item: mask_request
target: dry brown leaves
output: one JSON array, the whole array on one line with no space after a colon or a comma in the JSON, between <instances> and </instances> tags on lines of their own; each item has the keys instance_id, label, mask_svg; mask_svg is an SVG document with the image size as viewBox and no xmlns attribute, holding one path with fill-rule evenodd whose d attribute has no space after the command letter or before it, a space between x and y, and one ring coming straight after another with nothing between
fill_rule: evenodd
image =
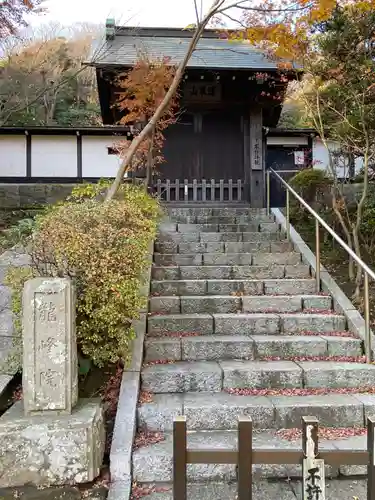
<instances>
[{"instance_id":1,"label":"dry brown leaves","mask_svg":"<svg viewBox=\"0 0 375 500\"><path fill-rule=\"evenodd\" d=\"M153 493L162 493L167 492L172 490L168 489L170 488L158 487L154 485L144 486L138 485L135 481L132 486L132 491L131 495L130 500L137 500L150 495Z\"/></svg>"},{"instance_id":2,"label":"dry brown leaves","mask_svg":"<svg viewBox=\"0 0 375 500\"><path fill-rule=\"evenodd\" d=\"M191 337L195 337L200 336L200 333L194 332L163 332L163 335L160 337L156 337L159 338L167 337L170 338L178 338ZM150 338L152 337L147 337Z\"/></svg>"},{"instance_id":3,"label":"dry brown leaves","mask_svg":"<svg viewBox=\"0 0 375 500\"><path fill-rule=\"evenodd\" d=\"M153 394L149 392L143 391L141 391L139 395L138 404L140 405L153 402Z\"/></svg>"},{"instance_id":4,"label":"dry brown leaves","mask_svg":"<svg viewBox=\"0 0 375 500\"><path fill-rule=\"evenodd\" d=\"M143 368L145 368L157 365L162 365L173 364L177 361L175 360L153 360L155 361L150 361L143 364Z\"/></svg>"},{"instance_id":5,"label":"dry brown leaves","mask_svg":"<svg viewBox=\"0 0 375 500\"><path fill-rule=\"evenodd\" d=\"M21 385L16 388L18 389L15 389L12 395L12 400L13 402L20 401L23 399L23 390Z\"/></svg>"},{"instance_id":6,"label":"dry brown leaves","mask_svg":"<svg viewBox=\"0 0 375 500\"><path fill-rule=\"evenodd\" d=\"M278 361L285 360L298 362L309 361L345 362L352 363L366 363L366 356L356 356L358 357L352 356L287 356L285 357L271 356L260 357L260 360L265 361Z\"/></svg>"},{"instance_id":7,"label":"dry brown leaves","mask_svg":"<svg viewBox=\"0 0 375 500\"><path fill-rule=\"evenodd\" d=\"M303 331L298 332L294 333L288 333L288 335L313 336L324 336L341 337L354 338L358 338L355 334L349 331L343 331L321 332L303 330Z\"/></svg>"},{"instance_id":8,"label":"dry brown leaves","mask_svg":"<svg viewBox=\"0 0 375 500\"><path fill-rule=\"evenodd\" d=\"M145 430L141 430L143 431L138 431L138 432L135 438L133 447L135 450L144 447L154 444L156 444L165 440L165 436L160 432L153 432Z\"/></svg>"},{"instance_id":9,"label":"dry brown leaves","mask_svg":"<svg viewBox=\"0 0 375 500\"><path fill-rule=\"evenodd\" d=\"M334 440L343 439L347 439L354 436L362 436L367 434L367 428L358 428L354 427L346 428L339 428L319 427L319 439ZM291 429L283 429L279 430L276 434L283 439L290 441L294 441L302 439L302 433L301 429L295 428Z\"/></svg>"},{"instance_id":10,"label":"dry brown leaves","mask_svg":"<svg viewBox=\"0 0 375 500\"><path fill-rule=\"evenodd\" d=\"M106 412L108 417L113 416L116 414L122 378L123 367L120 363L116 368L116 372L107 382L101 389L102 399L106 404Z\"/></svg>"},{"instance_id":11,"label":"dry brown leaves","mask_svg":"<svg viewBox=\"0 0 375 500\"><path fill-rule=\"evenodd\" d=\"M224 389L227 393L240 396L304 396L315 395L338 394L351 394L355 393L368 394L375 394L375 387L365 387L361 388L341 388L331 389L327 388L311 389L290 388L280 389L256 389L252 388L246 389L232 388Z\"/></svg>"},{"instance_id":12,"label":"dry brown leaves","mask_svg":"<svg viewBox=\"0 0 375 500\"><path fill-rule=\"evenodd\" d=\"M311 308L305 308L307 309L303 309L302 313L305 314L312 314L329 315L333 315L337 313L331 309L327 309Z\"/></svg>"}]
</instances>

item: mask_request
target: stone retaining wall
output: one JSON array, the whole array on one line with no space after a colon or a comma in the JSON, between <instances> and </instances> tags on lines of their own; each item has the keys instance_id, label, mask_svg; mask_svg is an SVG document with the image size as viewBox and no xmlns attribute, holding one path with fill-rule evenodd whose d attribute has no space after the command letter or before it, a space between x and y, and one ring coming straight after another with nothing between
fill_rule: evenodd
<instances>
[{"instance_id":1,"label":"stone retaining wall","mask_svg":"<svg viewBox=\"0 0 375 500\"><path fill-rule=\"evenodd\" d=\"M51 204L64 200L71 192L75 185L76 184L41 184L0 184L0 208L5 209L27 208L40 205Z\"/></svg>"}]
</instances>

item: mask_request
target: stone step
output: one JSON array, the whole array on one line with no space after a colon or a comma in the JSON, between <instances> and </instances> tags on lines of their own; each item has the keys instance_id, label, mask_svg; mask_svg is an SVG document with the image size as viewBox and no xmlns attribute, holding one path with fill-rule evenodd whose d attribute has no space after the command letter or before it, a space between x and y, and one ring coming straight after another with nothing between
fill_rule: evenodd
<instances>
[{"instance_id":1,"label":"stone step","mask_svg":"<svg viewBox=\"0 0 375 500\"><path fill-rule=\"evenodd\" d=\"M230 295L234 294L243 295L294 295L298 294L313 295L316 293L316 283L314 279L285 279L249 280L218 279L206 280L153 280L151 283L151 294L159 296L187 295L191 296L214 295Z\"/></svg>"},{"instance_id":2,"label":"stone step","mask_svg":"<svg viewBox=\"0 0 375 500\"><path fill-rule=\"evenodd\" d=\"M254 429L267 429L300 428L302 416L312 415L318 418L320 426L333 427L364 427L367 416L375 411L375 395L356 394L344 395L332 393L327 395L289 396L240 396L222 392L216 393L152 394L152 402L141 404L138 408L138 424L140 428L146 428L150 431L156 432L160 431L164 432L173 431L173 420L176 416L185 415L187 420L187 428L192 431L229 430L237 430L238 420L241 416L251 416Z\"/></svg>"},{"instance_id":3,"label":"stone step","mask_svg":"<svg viewBox=\"0 0 375 500\"><path fill-rule=\"evenodd\" d=\"M200 242L204 243L213 242L250 242L273 241L277 241L285 238L284 234L278 231L276 232L261 232L215 232L179 233L175 232L159 234L157 237L157 243L174 243L178 244L185 243L196 243Z\"/></svg>"},{"instance_id":4,"label":"stone step","mask_svg":"<svg viewBox=\"0 0 375 500\"><path fill-rule=\"evenodd\" d=\"M260 252L264 253L283 252L289 252L293 250L293 245L287 241L283 240L281 241L273 241L269 242L265 241L257 242L211 242L207 243L203 242L182 243L178 244L170 241L162 243L158 242L155 243L155 247L156 251L161 253L176 254L217 253L251 253Z\"/></svg>"},{"instance_id":5,"label":"stone step","mask_svg":"<svg viewBox=\"0 0 375 500\"><path fill-rule=\"evenodd\" d=\"M322 361L305 361L301 362L283 361L223 361L219 363L223 371L223 389L259 389L270 388L274 389L289 388L330 388L334 389L372 387L375 382L375 366L361 363Z\"/></svg>"},{"instance_id":6,"label":"stone step","mask_svg":"<svg viewBox=\"0 0 375 500\"><path fill-rule=\"evenodd\" d=\"M238 499L238 485L234 482L228 483L209 482L211 483L187 483L187 498L201 500L234 500ZM273 500L280 499L280 494L282 494L282 500L295 500L296 498L290 485L282 485L278 488L276 484L271 484L265 481L261 481L253 484L253 500L264 500L265 496L269 500ZM137 483L137 487L142 486L142 491L151 491L146 495L142 495L142 499L147 500L174 500L173 493L173 483L158 483L157 486L153 483ZM130 498L138 498L140 497L134 496Z\"/></svg>"},{"instance_id":7,"label":"stone step","mask_svg":"<svg viewBox=\"0 0 375 500\"><path fill-rule=\"evenodd\" d=\"M238 335L211 335L207 336L188 336L180 338L162 337L147 337L145 343L145 362L165 360L182 361L211 361L235 359L253 360L268 357L278 357L282 359L286 359L298 356L362 356L362 341L349 337L321 336L308 336L256 335L252 336Z\"/></svg>"},{"instance_id":8,"label":"stone step","mask_svg":"<svg viewBox=\"0 0 375 500\"><path fill-rule=\"evenodd\" d=\"M227 233L236 232L234 233L243 232L277 232L280 230L280 226L275 222L246 222L238 224L216 224L209 221L207 223L199 224L167 222L161 223L158 228L158 232L162 234L177 233L198 233L207 232L211 233L214 232Z\"/></svg>"},{"instance_id":9,"label":"stone step","mask_svg":"<svg viewBox=\"0 0 375 500\"><path fill-rule=\"evenodd\" d=\"M294 334L305 331L323 333L346 330L346 317L336 314L282 313L278 314L268 313L240 313L238 314L173 314L148 316L148 334L152 336L162 336L169 332L178 333L194 333L204 335L216 334L221 335L245 335L262 334L276 335L281 333Z\"/></svg>"},{"instance_id":10,"label":"stone step","mask_svg":"<svg viewBox=\"0 0 375 500\"><path fill-rule=\"evenodd\" d=\"M171 433L165 433L165 441L136 449L133 454L133 480L138 483L160 483L172 481L172 463L173 441ZM209 450L215 449L230 450L237 450L237 431L211 431L209 432L198 432L188 433L188 449ZM236 465L223 464L203 465L198 465L189 465L187 469L188 480L192 482L207 482L221 481L225 483L237 480ZM291 442L279 435L273 430L253 432L253 450L268 449L280 450L282 449L301 450L301 440ZM262 477L271 478L282 478L301 477L301 465L261 465L255 464L253 468L254 479ZM318 442L321 450L332 450L337 449L341 442L322 440ZM362 450L366 450L366 436L360 436L357 447ZM278 495L274 498L281 499L280 495L282 488L278 487ZM331 468L327 467L326 474L334 473ZM261 499L268 500L272 497L264 496L264 490ZM203 497L191 497L199 500Z\"/></svg>"},{"instance_id":11,"label":"stone step","mask_svg":"<svg viewBox=\"0 0 375 500\"><path fill-rule=\"evenodd\" d=\"M229 207L221 206L210 206L212 207L207 206L191 206L187 207L183 206L167 207L167 212L170 217L188 216L203 217L227 217L250 216L254 217L263 216L267 214L266 208L253 208L246 206L233 206Z\"/></svg>"},{"instance_id":12,"label":"stone step","mask_svg":"<svg viewBox=\"0 0 375 500\"><path fill-rule=\"evenodd\" d=\"M212 265L270 265L274 264L291 265L301 264L301 255L296 252L286 252L270 253L266 252L258 253L220 253L203 253L181 254L166 254L154 253L154 260L155 266L161 267L166 266L189 266Z\"/></svg>"},{"instance_id":13,"label":"stone step","mask_svg":"<svg viewBox=\"0 0 375 500\"><path fill-rule=\"evenodd\" d=\"M153 266L152 271L152 278L159 281L163 280L218 279L232 279L236 280L243 279L267 279L290 278L307 278L311 276L310 271L310 266L306 264L284 265L275 264L273 265L249 265L231 266L217 265L205 266L201 265L197 266L167 266L165 267Z\"/></svg>"},{"instance_id":14,"label":"stone step","mask_svg":"<svg viewBox=\"0 0 375 500\"><path fill-rule=\"evenodd\" d=\"M303 488L302 481L298 480L293 481L289 478L280 478L280 480L254 479L252 485L252 500L294 500L301 499ZM360 477L352 480L344 479L331 479L333 469L327 469L329 473L326 477L325 485L327 498L331 500L365 500L367 493L367 480ZM232 482L228 483L224 482L209 482L200 483L187 483L187 498L190 500L238 500L238 486L237 482ZM138 485L153 492L145 496L143 500L173 500L173 487L172 483L158 483L155 492L155 484L145 483L138 483ZM365 466L361 466L364 471L366 475ZM347 467L343 466L340 471Z\"/></svg>"},{"instance_id":15,"label":"stone step","mask_svg":"<svg viewBox=\"0 0 375 500\"><path fill-rule=\"evenodd\" d=\"M375 366L371 364L348 362L324 361L260 361L230 360L217 362L207 361L185 362L185 361L166 364L157 364L145 367L141 372L142 387L144 391L156 393L211 392L219 392L232 389L281 389L290 388L327 389L354 388L373 387L375 383Z\"/></svg>"},{"instance_id":16,"label":"stone step","mask_svg":"<svg viewBox=\"0 0 375 500\"><path fill-rule=\"evenodd\" d=\"M230 224L250 224L254 223L258 224L263 223L270 223L276 221L273 215L268 216L264 214L262 215L244 215L221 216L203 215L188 215L168 216L163 219L161 223L186 224L221 224L225 225Z\"/></svg>"},{"instance_id":17,"label":"stone step","mask_svg":"<svg viewBox=\"0 0 375 500\"><path fill-rule=\"evenodd\" d=\"M304 296L300 295L290 296L255 296L211 295L203 296L169 296L151 297L149 300L149 311L152 313L158 312L169 313L220 313L243 312L297 312L310 309L326 311L332 309L332 300L330 296L322 296L318 295Z\"/></svg>"},{"instance_id":18,"label":"stone step","mask_svg":"<svg viewBox=\"0 0 375 500\"><path fill-rule=\"evenodd\" d=\"M203 361L205 362L178 362L170 364L159 364L143 367L141 374L142 390L155 393L173 393L196 392L221 392L223 383L223 379L222 370L219 364L215 362Z\"/></svg>"}]
</instances>

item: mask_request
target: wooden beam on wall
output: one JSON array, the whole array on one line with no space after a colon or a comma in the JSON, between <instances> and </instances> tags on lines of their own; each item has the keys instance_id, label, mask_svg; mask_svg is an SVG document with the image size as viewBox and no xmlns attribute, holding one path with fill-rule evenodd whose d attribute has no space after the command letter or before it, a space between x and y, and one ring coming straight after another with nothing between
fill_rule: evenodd
<instances>
[{"instance_id":1,"label":"wooden beam on wall","mask_svg":"<svg viewBox=\"0 0 375 500\"><path fill-rule=\"evenodd\" d=\"M82 177L82 136L78 131L77 133L77 176L80 180Z\"/></svg>"},{"instance_id":2,"label":"wooden beam on wall","mask_svg":"<svg viewBox=\"0 0 375 500\"><path fill-rule=\"evenodd\" d=\"M32 140L31 136L29 132L26 132L26 177L31 179L32 175Z\"/></svg>"}]
</instances>

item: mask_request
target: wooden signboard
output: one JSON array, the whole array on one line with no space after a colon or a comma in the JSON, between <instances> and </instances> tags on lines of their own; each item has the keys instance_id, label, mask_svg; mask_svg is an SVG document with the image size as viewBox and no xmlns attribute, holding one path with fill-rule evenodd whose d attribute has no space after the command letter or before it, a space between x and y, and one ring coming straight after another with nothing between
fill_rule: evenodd
<instances>
[{"instance_id":1,"label":"wooden signboard","mask_svg":"<svg viewBox=\"0 0 375 500\"><path fill-rule=\"evenodd\" d=\"M219 83L199 82L185 82L183 89L183 97L185 101L194 102L221 102L221 86Z\"/></svg>"},{"instance_id":2,"label":"wooden signboard","mask_svg":"<svg viewBox=\"0 0 375 500\"><path fill-rule=\"evenodd\" d=\"M257 112L252 112L250 116L250 165L252 170L263 170L263 144L262 121L262 111L258 110Z\"/></svg>"},{"instance_id":3,"label":"wooden signboard","mask_svg":"<svg viewBox=\"0 0 375 500\"><path fill-rule=\"evenodd\" d=\"M325 500L325 477L324 460L320 459L311 458L307 458L303 460L303 500Z\"/></svg>"},{"instance_id":4,"label":"wooden signboard","mask_svg":"<svg viewBox=\"0 0 375 500\"><path fill-rule=\"evenodd\" d=\"M302 417L303 429L303 451L305 455L303 462L303 500L325 500L325 465L324 460L316 458L318 455L318 422L316 418L310 417Z\"/></svg>"}]
</instances>

